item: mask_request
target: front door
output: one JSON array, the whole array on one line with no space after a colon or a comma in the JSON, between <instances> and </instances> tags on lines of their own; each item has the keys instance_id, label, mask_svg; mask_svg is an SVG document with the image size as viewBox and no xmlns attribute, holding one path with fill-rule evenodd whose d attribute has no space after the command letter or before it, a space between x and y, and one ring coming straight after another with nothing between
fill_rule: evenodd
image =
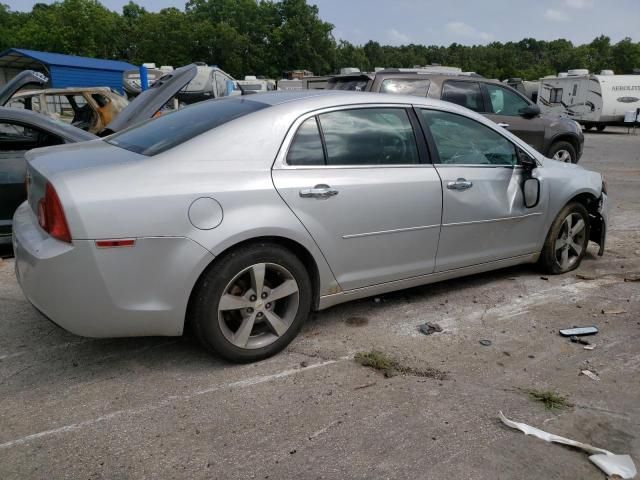
<instances>
[{"instance_id":1,"label":"front door","mask_svg":"<svg viewBox=\"0 0 640 480\"><path fill-rule=\"evenodd\" d=\"M529 209L525 207L522 189L525 172L518 164L517 148L510 140L491 128L467 117L442 111L423 109L419 110L436 150L434 162L443 183L443 212L441 236L435 270L439 272L534 253L539 246L540 231L544 223L543 213L546 200L541 193L539 206Z\"/></svg>"},{"instance_id":2,"label":"front door","mask_svg":"<svg viewBox=\"0 0 640 480\"><path fill-rule=\"evenodd\" d=\"M520 138L537 150L543 152L544 147L545 123L541 116L529 117L522 117L521 112L530 105L528 101L513 91L501 86L487 83L483 85L486 90L488 99L485 102L488 106L485 116Z\"/></svg>"},{"instance_id":3,"label":"front door","mask_svg":"<svg viewBox=\"0 0 640 480\"><path fill-rule=\"evenodd\" d=\"M411 108L399 107L351 108L330 111L299 120L284 143L288 147L286 156L276 162L272 173L275 186L283 199L308 230L327 260L342 289L348 290L430 273L434 270L440 227L442 197L440 180L434 167L427 162L424 139L416 135L417 120Z\"/></svg>"}]
</instances>

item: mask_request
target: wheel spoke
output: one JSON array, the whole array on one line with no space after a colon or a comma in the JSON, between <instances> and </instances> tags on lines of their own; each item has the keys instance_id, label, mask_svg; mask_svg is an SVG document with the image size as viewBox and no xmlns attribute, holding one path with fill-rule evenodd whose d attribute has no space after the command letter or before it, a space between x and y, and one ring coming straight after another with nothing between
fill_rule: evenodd
<instances>
[{"instance_id":1,"label":"wheel spoke","mask_svg":"<svg viewBox=\"0 0 640 480\"><path fill-rule=\"evenodd\" d=\"M250 271L251 281L254 291L259 299L263 290L266 267L264 263L253 265Z\"/></svg>"},{"instance_id":2,"label":"wheel spoke","mask_svg":"<svg viewBox=\"0 0 640 480\"><path fill-rule=\"evenodd\" d=\"M297 292L298 292L298 286L295 280L291 279L287 279L282 284L271 291L268 298L269 301L273 301L287 297Z\"/></svg>"},{"instance_id":3,"label":"wheel spoke","mask_svg":"<svg viewBox=\"0 0 640 480\"><path fill-rule=\"evenodd\" d=\"M276 314L272 311L265 310L264 313L267 321L274 331L278 336L282 336L288 329L288 325Z\"/></svg>"},{"instance_id":4,"label":"wheel spoke","mask_svg":"<svg viewBox=\"0 0 640 480\"><path fill-rule=\"evenodd\" d=\"M566 248L562 250L561 257L561 265L563 268L567 266L569 262L569 253L568 248Z\"/></svg>"},{"instance_id":5,"label":"wheel spoke","mask_svg":"<svg viewBox=\"0 0 640 480\"><path fill-rule=\"evenodd\" d=\"M555 243L555 249L556 251L560 250L565 247L566 243L566 240L563 238L558 238Z\"/></svg>"},{"instance_id":6,"label":"wheel spoke","mask_svg":"<svg viewBox=\"0 0 640 480\"><path fill-rule=\"evenodd\" d=\"M229 294L224 294L220 300L218 309L221 311L236 310L250 307L254 304L246 298Z\"/></svg>"},{"instance_id":7,"label":"wheel spoke","mask_svg":"<svg viewBox=\"0 0 640 480\"><path fill-rule=\"evenodd\" d=\"M236 346L244 348L247 344L255 322L256 314L256 312L245 318L240 326L233 336L233 342Z\"/></svg>"},{"instance_id":8,"label":"wheel spoke","mask_svg":"<svg viewBox=\"0 0 640 480\"><path fill-rule=\"evenodd\" d=\"M578 256L580 255L582 251L582 247L573 241L573 239L569 239L567 243L568 245L576 254Z\"/></svg>"},{"instance_id":9,"label":"wheel spoke","mask_svg":"<svg viewBox=\"0 0 640 480\"><path fill-rule=\"evenodd\" d=\"M571 231L573 223L573 217L574 216L570 215L566 218L565 222L567 225L567 232L569 233Z\"/></svg>"},{"instance_id":10,"label":"wheel spoke","mask_svg":"<svg viewBox=\"0 0 640 480\"><path fill-rule=\"evenodd\" d=\"M573 237L579 233L585 228L585 223L583 219L581 218L575 224L571 233Z\"/></svg>"}]
</instances>

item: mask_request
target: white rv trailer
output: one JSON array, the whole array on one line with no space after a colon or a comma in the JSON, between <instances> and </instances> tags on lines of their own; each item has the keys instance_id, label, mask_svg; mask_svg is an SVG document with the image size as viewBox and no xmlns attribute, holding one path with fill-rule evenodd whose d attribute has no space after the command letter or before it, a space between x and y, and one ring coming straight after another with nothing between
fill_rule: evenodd
<instances>
[{"instance_id":1,"label":"white rv trailer","mask_svg":"<svg viewBox=\"0 0 640 480\"><path fill-rule=\"evenodd\" d=\"M243 91L248 92L254 93L265 92L275 90L275 81L269 79L259 78L255 76L245 76L243 80L238 80L236 84L240 85Z\"/></svg>"},{"instance_id":2,"label":"white rv trailer","mask_svg":"<svg viewBox=\"0 0 640 480\"><path fill-rule=\"evenodd\" d=\"M590 74L586 69L577 69L562 73L555 77L545 77L541 79L538 94L537 102L543 113L570 117L588 129L595 127L599 130L603 130L608 125L623 125L626 112L640 110L640 75L614 75L611 70L603 70L600 75Z\"/></svg>"}]
</instances>

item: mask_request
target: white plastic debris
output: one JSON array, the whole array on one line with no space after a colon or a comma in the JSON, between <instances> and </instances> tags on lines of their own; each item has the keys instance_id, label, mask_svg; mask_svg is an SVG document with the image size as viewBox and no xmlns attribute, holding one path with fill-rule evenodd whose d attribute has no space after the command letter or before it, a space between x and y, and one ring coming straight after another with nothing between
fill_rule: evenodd
<instances>
[{"instance_id":1,"label":"white plastic debris","mask_svg":"<svg viewBox=\"0 0 640 480\"><path fill-rule=\"evenodd\" d=\"M581 373L591 379L595 381L599 381L600 379L598 375L593 372L589 370L581 370Z\"/></svg>"},{"instance_id":2,"label":"white plastic debris","mask_svg":"<svg viewBox=\"0 0 640 480\"><path fill-rule=\"evenodd\" d=\"M600 448L546 432L526 424L513 421L505 417L502 412L499 412L500 419L506 425L512 428L520 430L526 435L532 435L547 442L557 443L567 445L581 449L591 454L589 460L609 476L617 475L623 479L632 479L636 476L637 472L635 465L632 459L629 455L619 455Z\"/></svg>"}]
</instances>

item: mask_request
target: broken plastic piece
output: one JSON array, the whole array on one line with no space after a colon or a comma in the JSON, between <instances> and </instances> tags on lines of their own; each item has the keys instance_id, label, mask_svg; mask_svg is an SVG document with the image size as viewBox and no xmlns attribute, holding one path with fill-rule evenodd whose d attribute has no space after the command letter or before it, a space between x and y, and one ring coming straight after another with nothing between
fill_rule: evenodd
<instances>
[{"instance_id":1,"label":"broken plastic piece","mask_svg":"<svg viewBox=\"0 0 640 480\"><path fill-rule=\"evenodd\" d=\"M593 335L598 333L598 328L594 326L590 326L588 327L576 327L565 329L561 329L559 332L561 336L569 337L574 336L578 336Z\"/></svg>"},{"instance_id":2,"label":"broken plastic piece","mask_svg":"<svg viewBox=\"0 0 640 480\"><path fill-rule=\"evenodd\" d=\"M589 345L585 345L583 348L586 350L594 350L596 346L597 345L590 344Z\"/></svg>"},{"instance_id":3,"label":"broken plastic piece","mask_svg":"<svg viewBox=\"0 0 640 480\"><path fill-rule=\"evenodd\" d=\"M589 370L582 370L581 373L591 379L595 381L599 381L601 379L596 374Z\"/></svg>"},{"instance_id":4,"label":"broken plastic piece","mask_svg":"<svg viewBox=\"0 0 640 480\"><path fill-rule=\"evenodd\" d=\"M491 346L492 344L491 340L483 339L479 341L480 344L484 346Z\"/></svg>"},{"instance_id":5,"label":"broken plastic piece","mask_svg":"<svg viewBox=\"0 0 640 480\"><path fill-rule=\"evenodd\" d=\"M590 345L590 342L575 335L570 337L570 341L573 343L578 343L584 345Z\"/></svg>"},{"instance_id":6,"label":"broken plastic piece","mask_svg":"<svg viewBox=\"0 0 640 480\"><path fill-rule=\"evenodd\" d=\"M581 449L591 454L589 460L609 476L617 475L624 479L632 479L636 476L637 472L634 462L629 455L619 455L596 447L563 437L549 433L523 423L515 422L505 417L502 412L499 412L500 419L506 425L512 428L520 430L526 435L532 435L547 442L557 443L566 445Z\"/></svg>"}]
</instances>

